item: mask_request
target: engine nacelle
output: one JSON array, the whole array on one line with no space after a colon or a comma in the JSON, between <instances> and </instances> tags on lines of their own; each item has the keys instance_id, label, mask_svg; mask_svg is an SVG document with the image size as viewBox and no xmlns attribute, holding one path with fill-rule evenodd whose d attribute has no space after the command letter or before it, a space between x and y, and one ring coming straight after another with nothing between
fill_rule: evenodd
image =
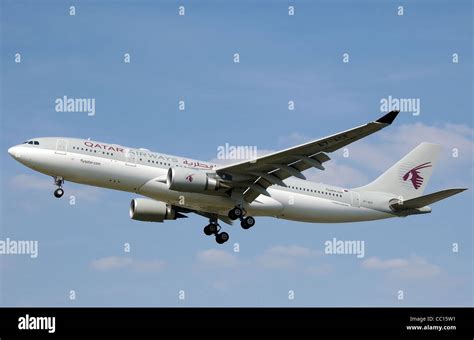
<instances>
[{"instance_id":1,"label":"engine nacelle","mask_svg":"<svg viewBox=\"0 0 474 340\"><path fill-rule=\"evenodd\" d=\"M202 171L182 168L169 168L167 175L167 183L168 189L176 191L199 193L207 192L212 191L216 191L221 188L229 188L217 179L209 177L206 173Z\"/></svg>"},{"instance_id":2,"label":"engine nacelle","mask_svg":"<svg viewBox=\"0 0 474 340\"><path fill-rule=\"evenodd\" d=\"M163 222L163 220L174 220L181 217L186 217L178 212L174 209L165 203L158 201L150 199L137 198L131 201L130 210L130 215L131 219L142 221L155 222Z\"/></svg>"}]
</instances>

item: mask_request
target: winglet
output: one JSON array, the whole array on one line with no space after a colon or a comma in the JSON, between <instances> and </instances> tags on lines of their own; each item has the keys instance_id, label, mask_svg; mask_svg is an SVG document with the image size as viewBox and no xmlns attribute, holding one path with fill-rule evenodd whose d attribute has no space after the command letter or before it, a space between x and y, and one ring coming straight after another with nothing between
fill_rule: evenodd
<instances>
[{"instance_id":1,"label":"winglet","mask_svg":"<svg viewBox=\"0 0 474 340\"><path fill-rule=\"evenodd\" d=\"M395 110L388 113L382 117L377 120L376 122L390 125L395 119L399 113L401 111L397 110Z\"/></svg>"}]
</instances>

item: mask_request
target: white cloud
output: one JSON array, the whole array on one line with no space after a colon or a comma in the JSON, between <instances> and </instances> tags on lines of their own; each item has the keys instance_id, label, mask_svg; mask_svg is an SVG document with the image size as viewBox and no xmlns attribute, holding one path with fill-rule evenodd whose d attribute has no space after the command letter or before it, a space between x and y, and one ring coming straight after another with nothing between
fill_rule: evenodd
<instances>
[{"instance_id":1,"label":"white cloud","mask_svg":"<svg viewBox=\"0 0 474 340\"><path fill-rule=\"evenodd\" d=\"M269 271L284 271L309 277L318 277L326 275L331 272L331 266L320 262L320 252L309 248L296 245L283 246L279 245L268 248L262 253L251 256L245 256L241 253L234 253L218 249L210 249L197 252L195 270L203 275L207 278L212 277L209 281L209 286L222 292L227 292L231 293L234 288L251 283L254 284L254 279L261 275L267 275Z\"/></svg>"},{"instance_id":2,"label":"white cloud","mask_svg":"<svg viewBox=\"0 0 474 340\"><path fill-rule=\"evenodd\" d=\"M306 272L310 275L319 276L326 275L330 274L332 270L332 266L328 264L322 264L320 265L311 265L306 268Z\"/></svg>"},{"instance_id":3,"label":"white cloud","mask_svg":"<svg viewBox=\"0 0 474 340\"><path fill-rule=\"evenodd\" d=\"M446 146L462 146L467 147L472 146L472 139L474 136L474 130L466 125L446 123L437 126L433 125L433 126L426 125L420 122L412 124L407 124L401 125L391 132L390 131L386 134L384 139L390 142L401 142L407 144L417 144L424 141L442 144Z\"/></svg>"},{"instance_id":4,"label":"white cloud","mask_svg":"<svg viewBox=\"0 0 474 340\"><path fill-rule=\"evenodd\" d=\"M360 163L366 164L378 170L382 170L386 169L419 144L423 142L437 143L443 146L443 152L441 161L441 165L446 167L450 165L454 167L458 166L459 160L464 161L470 161L474 144L474 129L464 125L458 125L446 123L441 126L430 126L419 122L412 124L407 124L396 127L388 127L379 136L381 141L374 142L367 140L359 141L347 147L350 149L350 158L355 160ZM456 147L459 151L459 158L454 160L451 156L451 150Z\"/></svg>"},{"instance_id":5,"label":"white cloud","mask_svg":"<svg viewBox=\"0 0 474 340\"><path fill-rule=\"evenodd\" d=\"M382 260L376 257L372 257L363 261L362 266L366 268L373 269L390 269L406 267L409 263L409 261L405 259L398 259Z\"/></svg>"},{"instance_id":6,"label":"white cloud","mask_svg":"<svg viewBox=\"0 0 474 340\"><path fill-rule=\"evenodd\" d=\"M337 160L330 160L324 164L325 168L325 171L315 170L309 170L305 175L309 181L320 182L343 187L353 187L365 184L369 182L369 178L366 173L356 168L349 165L344 164Z\"/></svg>"},{"instance_id":7,"label":"white cloud","mask_svg":"<svg viewBox=\"0 0 474 340\"><path fill-rule=\"evenodd\" d=\"M446 123L441 125L427 125L419 122L411 124L405 124L397 126L395 121L394 126L388 127L382 131L346 146L350 156L346 158L342 156L344 148L328 155L333 158L324 164L326 171L316 171L310 170L305 173L309 180L348 187L354 187L368 183L390 167L410 151L422 142L428 142L440 144L444 147L435 173L448 173L454 176L443 176L446 183L442 185L451 186L459 185L460 174L469 175L472 171L472 161L474 145L474 129L466 125ZM281 139L283 141L293 140L295 145L312 140L297 133L293 133ZM458 158L452 157L453 148L460 152ZM468 177L465 182L469 181Z\"/></svg>"},{"instance_id":8,"label":"white cloud","mask_svg":"<svg viewBox=\"0 0 474 340\"><path fill-rule=\"evenodd\" d=\"M223 268L232 268L234 274L243 270L246 272L253 270L257 272L262 272L262 270L283 270L298 271L310 275L322 275L327 274L330 270L330 265L319 263L321 252L313 249L296 245L292 245L284 246L281 245L268 248L262 253L249 258L241 258L240 255L217 249L210 249L197 252L197 265L202 268L219 270ZM222 287L228 281L223 278L221 282L216 284Z\"/></svg>"},{"instance_id":9,"label":"white cloud","mask_svg":"<svg viewBox=\"0 0 474 340\"><path fill-rule=\"evenodd\" d=\"M113 256L111 257L107 257L99 259L92 261L91 266L95 269L103 271L104 270L108 270L119 269L124 268L130 266L133 262L131 258L119 257Z\"/></svg>"},{"instance_id":10,"label":"white cloud","mask_svg":"<svg viewBox=\"0 0 474 340\"><path fill-rule=\"evenodd\" d=\"M161 260L137 260L132 258L126 257L110 256L112 257L106 257L92 261L91 263L91 267L96 270L101 271L105 271L123 269L130 269L139 272L157 272L162 271L165 266L165 262Z\"/></svg>"},{"instance_id":11,"label":"white cloud","mask_svg":"<svg viewBox=\"0 0 474 340\"><path fill-rule=\"evenodd\" d=\"M314 255L315 255L315 251L305 247L295 245L292 245L288 246L276 246L269 248L266 252L266 254L271 254L276 256L295 257L308 257Z\"/></svg>"},{"instance_id":12,"label":"white cloud","mask_svg":"<svg viewBox=\"0 0 474 340\"><path fill-rule=\"evenodd\" d=\"M379 270L385 272L387 276L391 278L408 279L421 279L433 277L439 275L441 271L440 267L430 263L424 258L417 256L412 256L407 259L398 258L386 260L382 260L376 257L372 257L367 259L362 262L362 267L371 270Z\"/></svg>"},{"instance_id":13,"label":"white cloud","mask_svg":"<svg viewBox=\"0 0 474 340\"><path fill-rule=\"evenodd\" d=\"M289 246L275 246L268 249L261 255L257 257L257 263L266 268L277 269L294 269L306 263L302 261L310 260L316 258L320 253L309 248L293 245Z\"/></svg>"},{"instance_id":14,"label":"white cloud","mask_svg":"<svg viewBox=\"0 0 474 340\"><path fill-rule=\"evenodd\" d=\"M198 262L201 265L211 267L213 268L218 267L232 267L236 266L239 262L237 258L234 254L222 250L214 249L209 249L198 252L197 256Z\"/></svg>"}]
</instances>

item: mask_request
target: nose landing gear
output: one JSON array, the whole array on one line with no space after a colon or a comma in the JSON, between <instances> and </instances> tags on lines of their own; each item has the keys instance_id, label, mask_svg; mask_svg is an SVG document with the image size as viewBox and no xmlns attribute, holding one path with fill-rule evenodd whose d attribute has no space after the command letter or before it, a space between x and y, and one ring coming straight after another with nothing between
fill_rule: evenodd
<instances>
[{"instance_id":1,"label":"nose landing gear","mask_svg":"<svg viewBox=\"0 0 474 340\"><path fill-rule=\"evenodd\" d=\"M65 191L61 188L59 188L54 191L54 196L57 198L61 198L63 196L64 192Z\"/></svg>"},{"instance_id":2,"label":"nose landing gear","mask_svg":"<svg viewBox=\"0 0 474 340\"><path fill-rule=\"evenodd\" d=\"M58 188L54 191L54 195L56 198L60 198L64 195L64 191L62 188L63 183L64 185L64 180L62 177L56 176L54 178L54 183Z\"/></svg>"}]
</instances>

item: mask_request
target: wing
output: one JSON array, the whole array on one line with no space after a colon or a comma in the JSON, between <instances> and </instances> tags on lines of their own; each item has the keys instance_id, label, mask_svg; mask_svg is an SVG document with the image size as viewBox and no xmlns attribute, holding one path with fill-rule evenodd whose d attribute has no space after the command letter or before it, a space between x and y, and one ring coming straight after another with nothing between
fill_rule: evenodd
<instances>
[{"instance_id":1,"label":"wing","mask_svg":"<svg viewBox=\"0 0 474 340\"><path fill-rule=\"evenodd\" d=\"M265 195L269 195L266 189L270 186L276 184L285 186L283 180L289 177L293 176L304 179L303 171L313 167L324 170L323 163L331 159L325 154L337 150L345 146L371 134L378 131L391 124L400 111L392 111L375 121L317 140L260 157L254 160L245 161L231 165L219 167L215 171L224 179L232 182L233 191L242 192L243 198L246 202L251 202L261 194Z\"/></svg>"}]
</instances>

